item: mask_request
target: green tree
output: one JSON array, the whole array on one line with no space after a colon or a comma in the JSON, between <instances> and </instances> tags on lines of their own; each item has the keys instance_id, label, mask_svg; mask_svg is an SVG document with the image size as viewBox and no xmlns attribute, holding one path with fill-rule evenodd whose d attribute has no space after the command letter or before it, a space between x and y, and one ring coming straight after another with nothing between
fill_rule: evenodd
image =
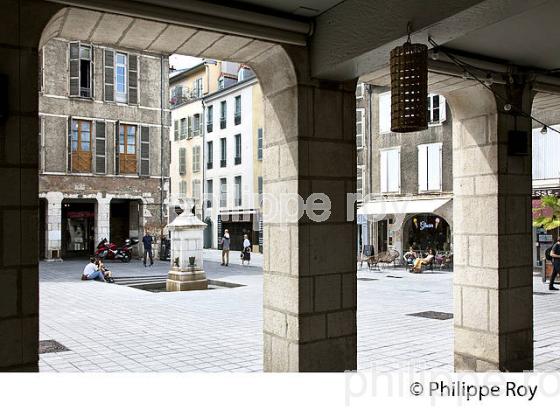
<instances>
[{"instance_id":1,"label":"green tree","mask_svg":"<svg viewBox=\"0 0 560 410\"><path fill-rule=\"evenodd\" d=\"M552 210L551 216L540 216L536 218L533 222L533 226L538 227L542 227L548 231L555 229L560 228L560 198L553 196L543 196L541 199L541 206L533 209L534 211L538 211L542 213L548 210Z\"/></svg>"}]
</instances>

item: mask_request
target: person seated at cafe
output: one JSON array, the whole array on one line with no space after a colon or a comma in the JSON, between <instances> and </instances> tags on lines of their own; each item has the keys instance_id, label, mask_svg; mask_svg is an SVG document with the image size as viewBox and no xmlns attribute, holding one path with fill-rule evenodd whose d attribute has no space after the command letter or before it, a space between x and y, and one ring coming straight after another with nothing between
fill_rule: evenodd
<instances>
[{"instance_id":1,"label":"person seated at cafe","mask_svg":"<svg viewBox=\"0 0 560 410\"><path fill-rule=\"evenodd\" d=\"M428 248L428 255L424 258L417 258L414 260L414 264L412 269L409 271L415 273L420 273L422 270L422 265L428 265L432 263L435 257L435 252L432 248Z\"/></svg>"},{"instance_id":2,"label":"person seated at cafe","mask_svg":"<svg viewBox=\"0 0 560 410\"><path fill-rule=\"evenodd\" d=\"M413 265L414 261L417 257L417 255L412 246L411 246L408 251L404 254L404 258L407 264L409 265Z\"/></svg>"}]
</instances>

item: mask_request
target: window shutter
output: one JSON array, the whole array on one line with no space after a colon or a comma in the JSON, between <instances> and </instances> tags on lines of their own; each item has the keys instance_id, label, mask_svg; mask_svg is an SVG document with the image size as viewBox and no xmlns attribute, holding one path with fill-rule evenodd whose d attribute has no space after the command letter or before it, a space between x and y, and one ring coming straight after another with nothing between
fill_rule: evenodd
<instances>
[{"instance_id":1,"label":"window shutter","mask_svg":"<svg viewBox=\"0 0 560 410\"><path fill-rule=\"evenodd\" d=\"M130 53L128 64L128 104L138 104L138 56Z\"/></svg>"},{"instance_id":2,"label":"window shutter","mask_svg":"<svg viewBox=\"0 0 560 410\"><path fill-rule=\"evenodd\" d=\"M193 124L193 118L192 116L188 116L187 118L188 130L187 137L188 139L192 138Z\"/></svg>"},{"instance_id":3,"label":"window shutter","mask_svg":"<svg viewBox=\"0 0 560 410\"><path fill-rule=\"evenodd\" d=\"M106 174L106 125L104 121L95 121L95 136L96 146L95 157L95 172L98 174Z\"/></svg>"},{"instance_id":4,"label":"window shutter","mask_svg":"<svg viewBox=\"0 0 560 410\"><path fill-rule=\"evenodd\" d=\"M442 122L446 121L446 102L445 98L441 95L439 95L439 108L440 118L440 122Z\"/></svg>"},{"instance_id":5,"label":"window shutter","mask_svg":"<svg viewBox=\"0 0 560 410\"><path fill-rule=\"evenodd\" d=\"M114 101L114 50L105 49L104 54L104 100L110 102ZM118 136L118 129L116 135Z\"/></svg>"},{"instance_id":6,"label":"window shutter","mask_svg":"<svg viewBox=\"0 0 560 410\"><path fill-rule=\"evenodd\" d=\"M150 128L147 126L142 126L140 132L141 130L140 139L140 176L150 176Z\"/></svg>"},{"instance_id":7,"label":"window shutter","mask_svg":"<svg viewBox=\"0 0 560 410\"><path fill-rule=\"evenodd\" d=\"M180 121L176 120L174 122L174 140L177 141L179 140L179 122Z\"/></svg>"},{"instance_id":8,"label":"window shutter","mask_svg":"<svg viewBox=\"0 0 560 410\"><path fill-rule=\"evenodd\" d=\"M428 191L428 147L425 145L419 145L418 148L418 191Z\"/></svg>"},{"instance_id":9,"label":"window shutter","mask_svg":"<svg viewBox=\"0 0 560 410\"><path fill-rule=\"evenodd\" d=\"M71 173L72 167L72 118L70 115L68 118L68 122L67 129L68 133L67 137L68 141L67 148L67 171Z\"/></svg>"},{"instance_id":10,"label":"window shutter","mask_svg":"<svg viewBox=\"0 0 560 410\"><path fill-rule=\"evenodd\" d=\"M179 174L181 175L185 175L186 171L186 149L184 148L180 148L179 151Z\"/></svg>"},{"instance_id":11,"label":"window shutter","mask_svg":"<svg viewBox=\"0 0 560 410\"><path fill-rule=\"evenodd\" d=\"M118 120L115 124L115 146L114 150L115 160L115 175L119 175L120 173L120 162L119 141L120 127L120 123Z\"/></svg>"},{"instance_id":12,"label":"window shutter","mask_svg":"<svg viewBox=\"0 0 560 410\"><path fill-rule=\"evenodd\" d=\"M427 172L428 174L427 189L431 191L441 190L441 144L431 144L425 148L427 148L427 159L428 163Z\"/></svg>"},{"instance_id":13,"label":"window shutter","mask_svg":"<svg viewBox=\"0 0 560 410\"><path fill-rule=\"evenodd\" d=\"M380 154L380 191L383 192L387 192L387 151L381 151Z\"/></svg>"},{"instance_id":14,"label":"window shutter","mask_svg":"<svg viewBox=\"0 0 560 410\"><path fill-rule=\"evenodd\" d=\"M40 47L38 51L39 72L39 76L38 89L40 92L44 91L44 47Z\"/></svg>"},{"instance_id":15,"label":"window shutter","mask_svg":"<svg viewBox=\"0 0 560 410\"><path fill-rule=\"evenodd\" d=\"M69 49L69 68L70 72L69 95L72 96L80 96L80 57L79 59L80 51L80 42L71 42Z\"/></svg>"},{"instance_id":16,"label":"window shutter","mask_svg":"<svg viewBox=\"0 0 560 410\"><path fill-rule=\"evenodd\" d=\"M379 132L391 132L391 92L387 92L379 95Z\"/></svg>"},{"instance_id":17,"label":"window shutter","mask_svg":"<svg viewBox=\"0 0 560 410\"><path fill-rule=\"evenodd\" d=\"M387 171L387 192L398 192L400 189L400 157L398 148L392 150L386 151L387 159L386 157Z\"/></svg>"}]
</instances>

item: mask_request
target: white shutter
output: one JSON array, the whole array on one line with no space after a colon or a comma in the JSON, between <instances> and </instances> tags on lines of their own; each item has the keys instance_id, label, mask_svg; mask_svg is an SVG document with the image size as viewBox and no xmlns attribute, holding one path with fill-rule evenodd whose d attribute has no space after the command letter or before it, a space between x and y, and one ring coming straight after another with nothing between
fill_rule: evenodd
<instances>
[{"instance_id":1,"label":"white shutter","mask_svg":"<svg viewBox=\"0 0 560 410\"><path fill-rule=\"evenodd\" d=\"M394 149L387 151L387 172L388 176L387 187L387 192L399 192L400 184L400 157L398 149Z\"/></svg>"},{"instance_id":2,"label":"white shutter","mask_svg":"<svg viewBox=\"0 0 560 410\"><path fill-rule=\"evenodd\" d=\"M428 166L428 147L425 145L419 145L418 148L418 191L420 192L428 190L428 170L427 172Z\"/></svg>"},{"instance_id":3,"label":"white shutter","mask_svg":"<svg viewBox=\"0 0 560 410\"><path fill-rule=\"evenodd\" d=\"M391 132L391 95L389 91L385 93L379 94L379 132L383 133L384 132Z\"/></svg>"},{"instance_id":4,"label":"white shutter","mask_svg":"<svg viewBox=\"0 0 560 410\"><path fill-rule=\"evenodd\" d=\"M441 95L439 95L439 107L440 119L440 123L446 121L446 102L445 98Z\"/></svg>"},{"instance_id":5,"label":"white shutter","mask_svg":"<svg viewBox=\"0 0 560 410\"><path fill-rule=\"evenodd\" d=\"M387 151L381 151L380 154L380 190L382 193L387 192Z\"/></svg>"},{"instance_id":6,"label":"white shutter","mask_svg":"<svg viewBox=\"0 0 560 410\"><path fill-rule=\"evenodd\" d=\"M427 189L431 191L440 191L442 187L441 182L442 182L441 173L441 164L442 146L440 142L436 144L431 144L427 146L428 174L428 184Z\"/></svg>"}]
</instances>

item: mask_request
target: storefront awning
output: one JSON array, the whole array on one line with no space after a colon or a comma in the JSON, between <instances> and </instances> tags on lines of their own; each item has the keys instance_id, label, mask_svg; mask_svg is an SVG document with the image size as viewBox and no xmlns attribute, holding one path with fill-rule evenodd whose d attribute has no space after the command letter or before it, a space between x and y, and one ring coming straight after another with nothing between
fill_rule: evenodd
<instances>
[{"instance_id":1,"label":"storefront awning","mask_svg":"<svg viewBox=\"0 0 560 410\"><path fill-rule=\"evenodd\" d=\"M362 207L357 210L358 215L376 215L399 214L408 214L433 213L440 208L449 202L452 198L438 198L436 199L409 199L405 200L397 199L392 199L372 201L364 203Z\"/></svg>"}]
</instances>

